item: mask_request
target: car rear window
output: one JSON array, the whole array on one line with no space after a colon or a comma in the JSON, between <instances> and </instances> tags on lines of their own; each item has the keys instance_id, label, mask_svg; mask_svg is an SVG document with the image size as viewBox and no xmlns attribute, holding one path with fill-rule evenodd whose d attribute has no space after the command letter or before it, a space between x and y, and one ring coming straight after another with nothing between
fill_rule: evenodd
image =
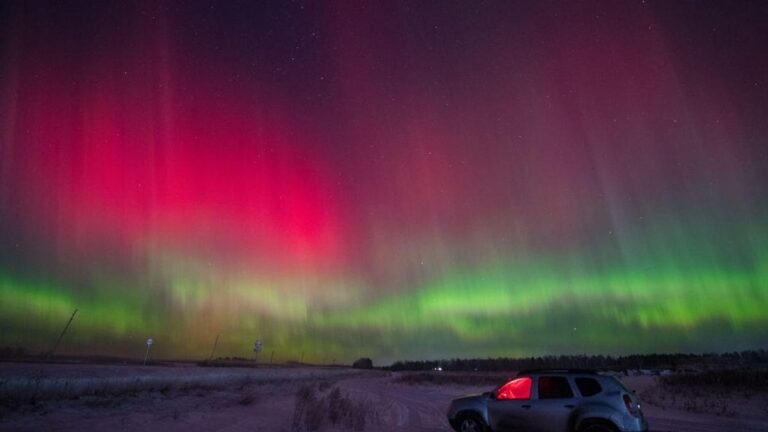
<instances>
[{"instance_id":1,"label":"car rear window","mask_svg":"<svg viewBox=\"0 0 768 432\"><path fill-rule=\"evenodd\" d=\"M601 392L602 388L598 381L592 378L575 378L575 382L582 396L587 397L595 395Z\"/></svg>"},{"instance_id":2,"label":"car rear window","mask_svg":"<svg viewBox=\"0 0 768 432\"><path fill-rule=\"evenodd\" d=\"M550 376L539 377L539 399L552 399L571 398L573 397L573 393L566 377Z\"/></svg>"},{"instance_id":3,"label":"car rear window","mask_svg":"<svg viewBox=\"0 0 768 432\"><path fill-rule=\"evenodd\" d=\"M621 388L628 393L633 393L634 391L626 385L623 381L616 377L612 377L615 382L618 383Z\"/></svg>"}]
</instances>

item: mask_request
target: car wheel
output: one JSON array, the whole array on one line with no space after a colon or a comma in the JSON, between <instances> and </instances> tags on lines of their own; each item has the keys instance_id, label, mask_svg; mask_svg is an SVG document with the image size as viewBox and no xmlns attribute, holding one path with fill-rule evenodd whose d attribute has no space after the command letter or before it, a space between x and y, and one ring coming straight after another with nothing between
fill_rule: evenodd
<instances>
[{"instance_id":1,"label":"car wheel","mask_svg":"<svg viewBox=\"0 0 768 432\"><path fill-rule=\"evenodd\" d=\"M608 425L600 424L592 424L581 430L583 431L580 432L616 432L615 428L612 427Z\"/></svg>"},{"instance_id":2,"label":"car wheel","mask_svg":"<svg viewBox=\"0 0 768 432\"><path fill-rule=\"evenodd\" d=\"M459 432L485 432L486 430L484 423L481 419L474 415L465 415L459 420L457 430Z\"/></svg>"}]
</instances>

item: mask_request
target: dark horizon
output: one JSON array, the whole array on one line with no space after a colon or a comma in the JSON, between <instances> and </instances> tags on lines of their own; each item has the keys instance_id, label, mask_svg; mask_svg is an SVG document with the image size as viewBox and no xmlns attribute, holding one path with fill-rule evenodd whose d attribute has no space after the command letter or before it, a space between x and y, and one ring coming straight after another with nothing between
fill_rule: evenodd
<instances>
[{"instance_id":1,"label":"dark horizon","mask_svg":"<svg viewBox=\"0 0 768 432\"><path fill-rule=\"evenodd\" d=\"M705 360L707 367L719 370L725 365L727 369L737 363L743 366L764 366L768 364L768 348L756 348L738 351L702 352L635 353L614 355L601 353L551 354L536 356L510 357L461 357L421 359L401 359L385 364L367 355L354 360L371 359L375 368L397 371L430 371L436 366L442 366L444 371L466 371L481 365L477 371L536 369L571 369L576 368L602 370L634 369L641 368L657 369L661 367L676 369L695 364L702 365ZM216 355L212 358L149 358L147 365L169 365L175 363L192 363L204 366L283 366L297 365L350 367L354 362L347 362L336 359L326 362L302 362L298 359L283 359L276 361L268 354L257 357L252 356L222 356ZM49 352L33 353L27 352L19 347L0 347L0 361L43 363L83 363L106 364L123 363L131 365L139 365L143 363L143 357L96 355L58 354ZM518 365L511 368L502 365Z\"/></svg>"}]
</instances>

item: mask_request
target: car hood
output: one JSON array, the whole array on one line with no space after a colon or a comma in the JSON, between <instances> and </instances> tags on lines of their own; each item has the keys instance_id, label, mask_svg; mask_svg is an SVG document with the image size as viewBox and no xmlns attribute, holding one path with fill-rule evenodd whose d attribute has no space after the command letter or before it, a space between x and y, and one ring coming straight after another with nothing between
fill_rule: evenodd
<instances>
[{"instance_id":1,"label":"car hood","mask_svg":"<svg viewBox=\"0 0 768 432\"><path fill-rule=\"evenodd\" d=\"M453 400L455 401L459 401L473 399L479 399L483 398L487 396L486 393L472 393L474 394L470 394L459 397Z\"/></svg>"}]
</instances>

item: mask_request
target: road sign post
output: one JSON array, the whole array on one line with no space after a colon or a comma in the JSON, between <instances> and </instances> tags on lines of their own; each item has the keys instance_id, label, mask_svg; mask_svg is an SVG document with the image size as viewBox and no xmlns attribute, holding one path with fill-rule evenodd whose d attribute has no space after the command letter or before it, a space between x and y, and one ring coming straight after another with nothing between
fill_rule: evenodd
<instances>
[{"instance_id":1,"label":"road sign post","mask_svg":"<svg viewBox=\"0 0 768 432\"><path fill-rule=\"evenodd\" d=\"M148 338L146 341L146 343L147 347L143 364L146 365L148 358L151 346L152 346L154 341L153 340L152 338Z\"/></svg>"},{"instance_id":2,"label":"road sign post","mask_svg":"<svg viewBox=\"0 0 768 432\"><path fill-rule=\"evenodd\" d=\"M257 362L259 352L261 352L263 345L261 340L256 340L255 342L253 352L254 350L254 360Z\"/></svg>"}]
</instances>

